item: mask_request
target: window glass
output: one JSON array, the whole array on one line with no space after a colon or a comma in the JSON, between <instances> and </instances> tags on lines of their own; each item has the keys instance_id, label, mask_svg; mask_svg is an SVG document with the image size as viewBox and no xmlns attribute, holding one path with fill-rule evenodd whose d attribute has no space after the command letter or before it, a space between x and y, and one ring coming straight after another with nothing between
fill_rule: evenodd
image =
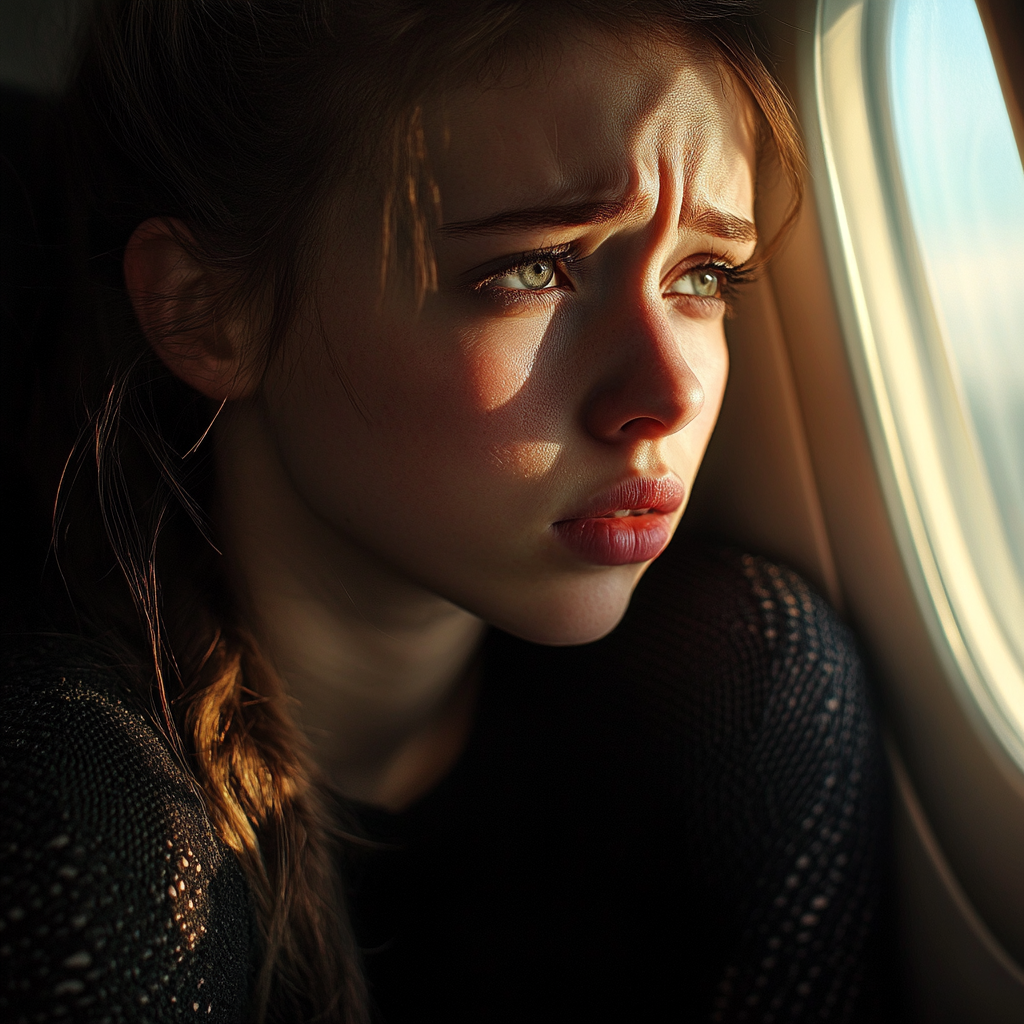
<instances>
[{"instance_id":1,"label":"window glass","mask_svg":"<svg viewBox=\"0 0 1024 1024\"><path fill-rule=\"evenodd\" d=\"M893 4L888 59L892 123L906 203L939 329L1006 534L1006 542L1020 577L1024 577L1024 173L983 27L973 0L898 0Z\"/></svg>"}]
</instances>

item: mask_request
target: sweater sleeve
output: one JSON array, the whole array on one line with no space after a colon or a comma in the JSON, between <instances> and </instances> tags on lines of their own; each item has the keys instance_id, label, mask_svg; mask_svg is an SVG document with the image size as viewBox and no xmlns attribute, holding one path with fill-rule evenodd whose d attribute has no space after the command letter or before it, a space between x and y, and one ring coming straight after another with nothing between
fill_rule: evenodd
<instances>
[{"instance_id":1,"label":"sweater sleeve","mask_svg":"<svg viewBox=\"0 0 1024 1024\"><path fill-rule=\"evenodd\" d=\"M872 1019L876 938L885 815L883 760L854 639L825 602L792 572L749 556L742 561L754 609L746 628L758 631L767 670L761 709L744 742L742 831L738 845L745 862L732 906L737 918L713 999L712 1022L845 1021Z\"/></svg>"},{"instance_id":2,"label":"sweater sleeve","mask_svg":"<svg viewBox=\"0 0 1024 1024\"><path fill-rule=\"evenodd\" d=\"M0 820L4 831L0 852L0 1017L9 1021L239 1021L243 1018L254 958L253 923L247 890L237 862L216 837L188 780L144 717L121 702L104 686L51 677L13 682L0 691Z\"/></svg>"}]
</instances>

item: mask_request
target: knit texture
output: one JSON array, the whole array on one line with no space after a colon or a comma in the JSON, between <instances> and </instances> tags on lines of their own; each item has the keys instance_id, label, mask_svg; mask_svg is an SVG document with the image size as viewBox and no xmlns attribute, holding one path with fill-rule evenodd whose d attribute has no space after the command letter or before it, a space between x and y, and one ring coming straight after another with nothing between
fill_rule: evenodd
<instances>
[{"instance_id":1,"label":"knit texture","mask_svg":"<svg viewBox=\"0 0 1024 1024\"><path fill-rule=\"evenodd\" d=\"M18 666L0 695L0 771L0 971L0 1019L10 1022L88 1021L93 1022L177 1021L242 1022L253 971L256 937L246 886L236 860L215 837L198 796L145 717L119 696L110 674L67 664L72 646L51 641ZM63 678L53 667L63 661Z\"/></svg>"},{"instance_id":2,"label":"knit texture","mask_svg":"<svg viewBox=\"0 0 1024 1024\"><path fill-rule=\"evenodd\" d=\"M437 787L400 815L346 803L376 845L349 855L344 867L377 1022L401 1022L845 1021L878 1019L876 941L885 812L881 755L855 643L833 612L797 575L755 556L677 544L646 576L622 625L604 641L578 648L541 648L492 631L484 650L484 678L471 737L453 770ZM143 715L119 701L109 679L69 669L54 650L19 669L2 697L3 768L0 885L0 1018L18 1020L241 1020L255 965L253 913L238 866L213 834L189 783Z\"/></svg>"}]
</instances>

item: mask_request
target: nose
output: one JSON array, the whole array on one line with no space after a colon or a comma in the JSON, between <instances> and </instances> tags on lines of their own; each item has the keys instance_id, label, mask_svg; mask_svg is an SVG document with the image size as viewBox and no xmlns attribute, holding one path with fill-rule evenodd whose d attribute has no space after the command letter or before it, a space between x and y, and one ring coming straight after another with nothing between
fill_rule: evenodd
<instances>
[{"instance_id":1,"label":"nose","mask_svg":"<svg viewBox=\"0 0 1024 1024\"><path fill-rule=\"evenodd\" d=\"M627 443L666 436L683 428L699 414L705 402L704 387L683 355L682 347L660 299L638 304L597 328L604 335L600 349L609 353L609 364L588 396L584 411L585 426L590 435L605 443Z\"/></svg>"}]
</instances>

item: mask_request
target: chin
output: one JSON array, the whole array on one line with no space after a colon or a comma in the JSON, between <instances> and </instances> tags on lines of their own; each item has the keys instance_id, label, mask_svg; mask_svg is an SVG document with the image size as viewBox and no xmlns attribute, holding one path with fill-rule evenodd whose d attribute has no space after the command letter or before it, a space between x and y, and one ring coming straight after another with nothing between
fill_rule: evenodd
<instances>
[{"instance_id":1,"label":"chin","mask_svg":"<svg viewBox=\"0 0 1024 1024\"><path fill-rule=\"evenodd\" d=\"M648 566L644 564L623 566L575 580L554 582L516 602L514 606L494 610L495 614L481 616L493 625L526 641L551 646L569 646L585 644L601 639L616 627L625 613L637 582Z\"/></svg>"}]
</instances>

